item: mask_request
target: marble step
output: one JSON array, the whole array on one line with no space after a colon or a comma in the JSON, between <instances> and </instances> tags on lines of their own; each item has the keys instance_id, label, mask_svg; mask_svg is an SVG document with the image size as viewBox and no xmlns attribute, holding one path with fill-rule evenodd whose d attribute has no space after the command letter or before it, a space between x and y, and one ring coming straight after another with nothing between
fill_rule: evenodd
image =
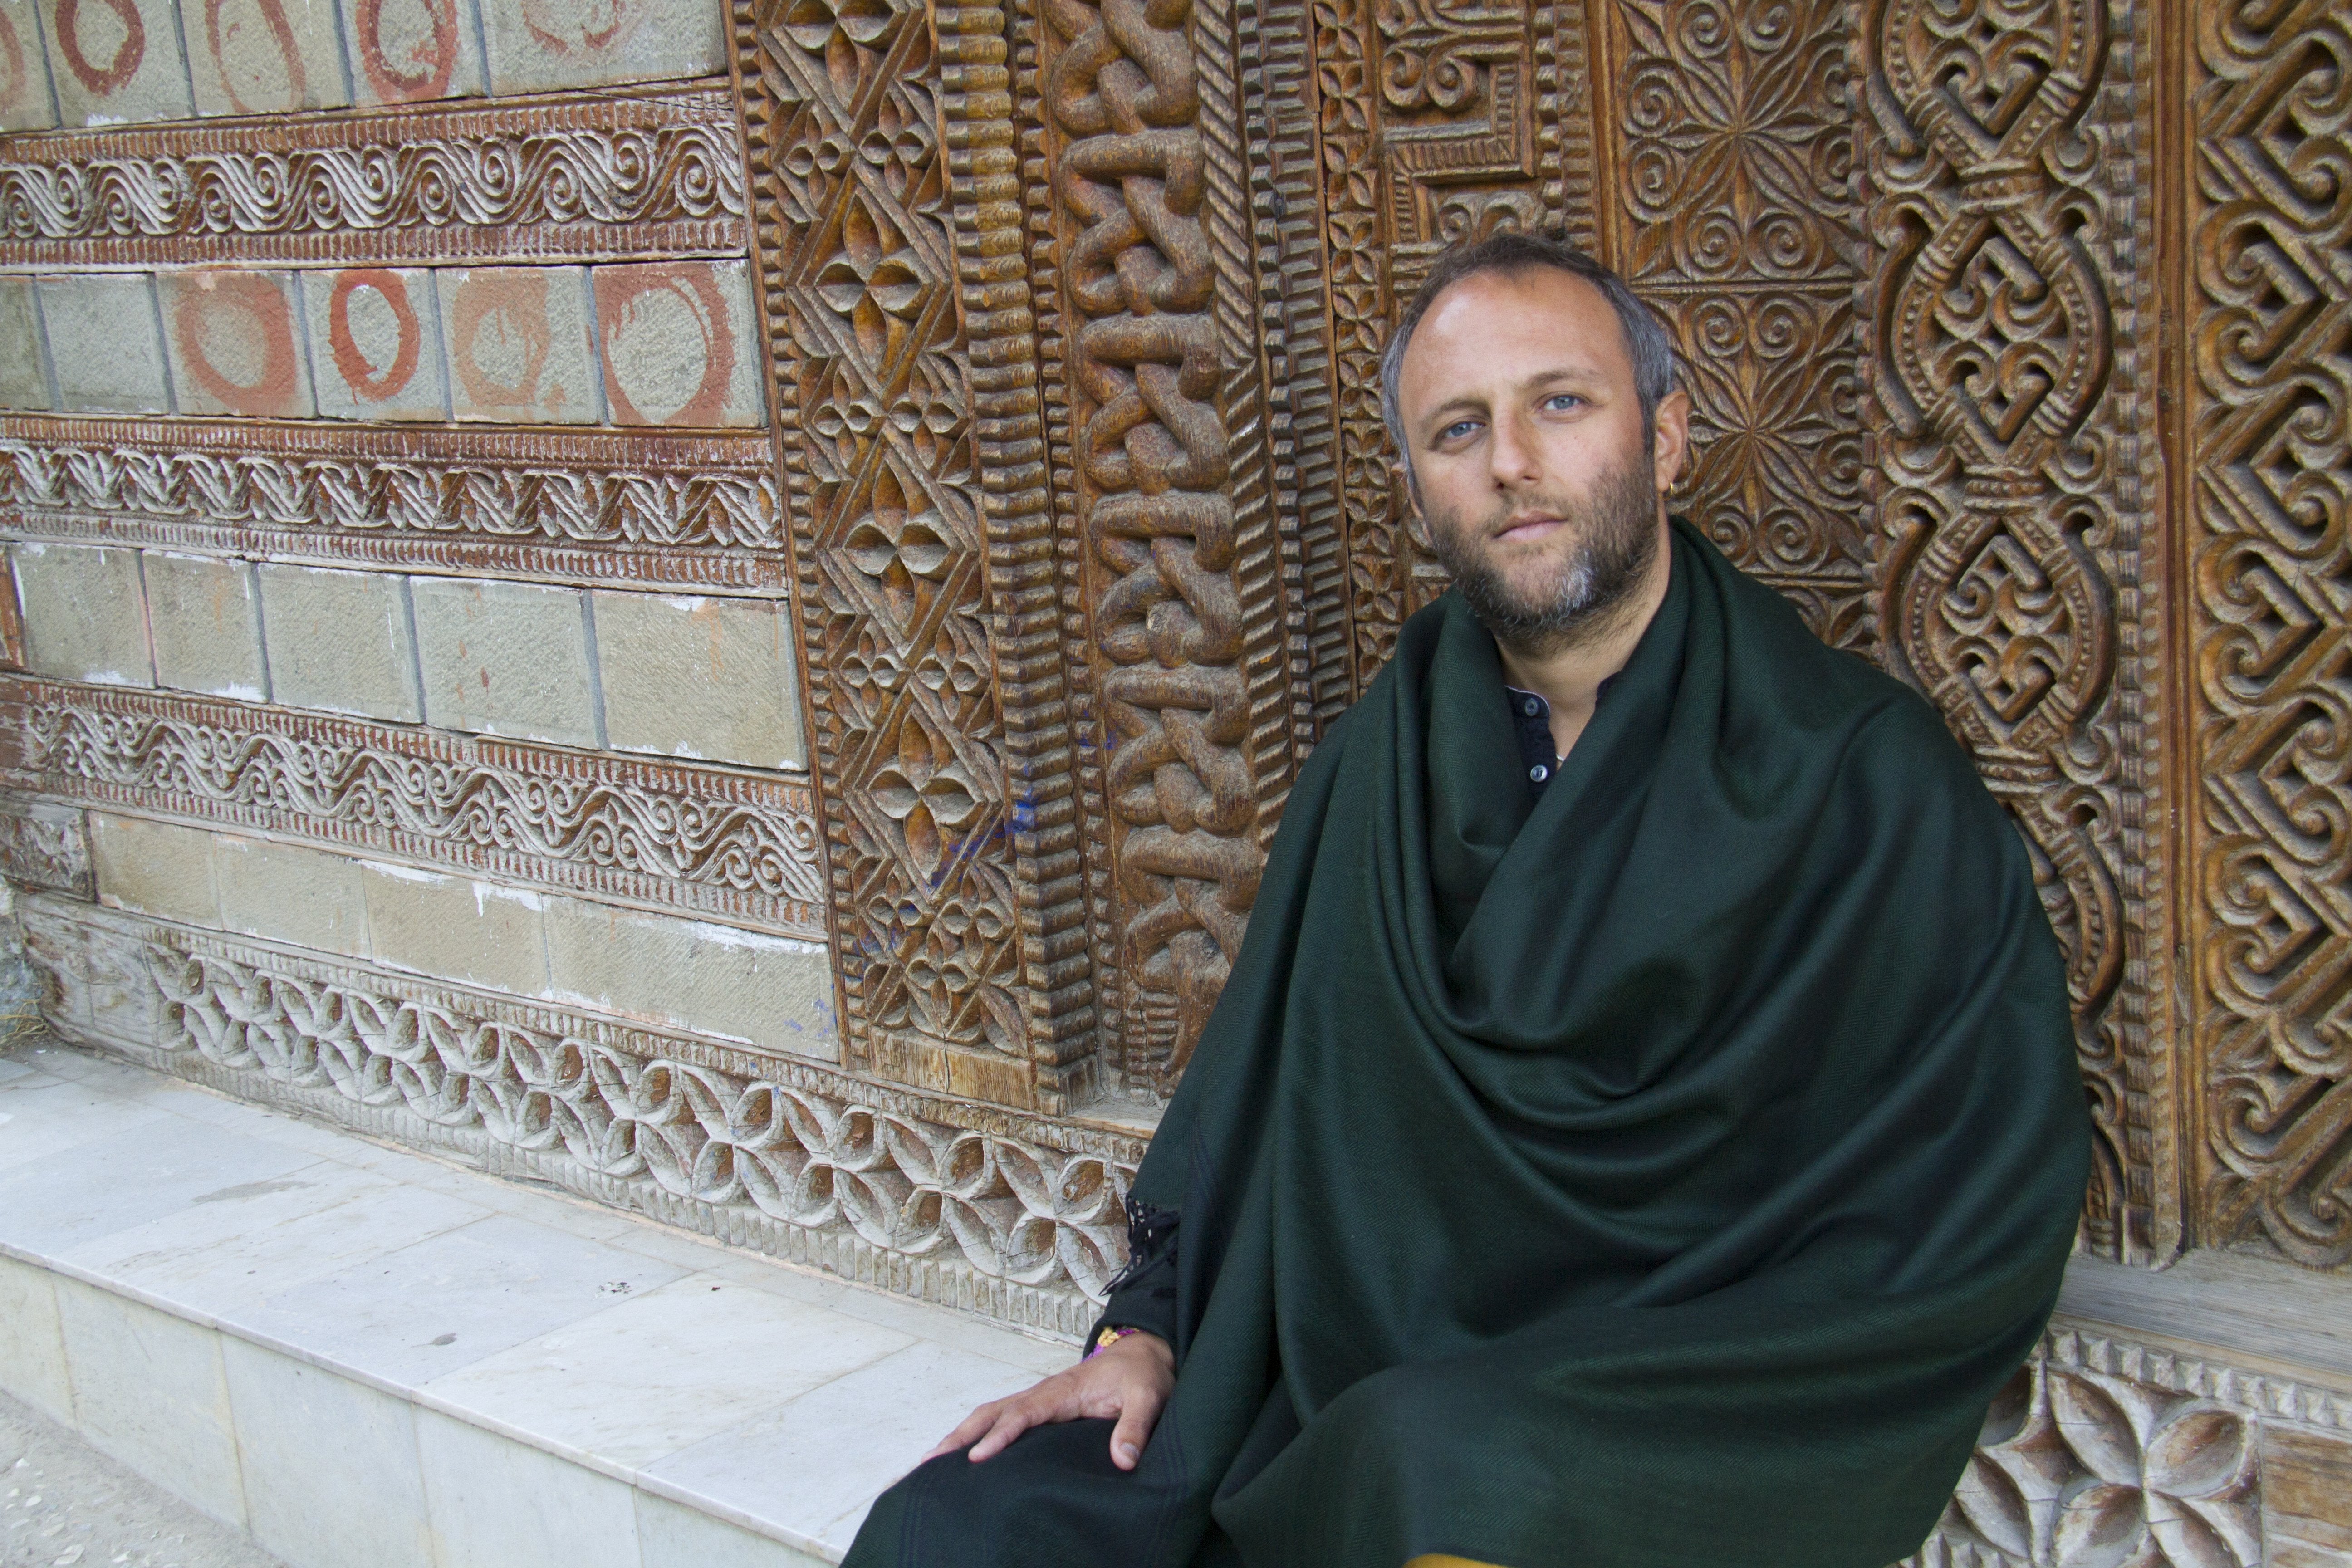
<instances>
[{"instance_id":1,"label":"marble step","mask_svg":"<svg viewBox=\"0 0 2352 1568\"><path fill-rule=\"evenodd\" d=\"M839 1561L871 1500L974 1404L1022 1388L1075 1353L989 1321L793 1269L617 1213L481 1175L203 1090L116 1060L45 1040L0 1056L0 1387L74 1429L98 1448L301 1568L777 1568Z\"/></svg>"}]
</instances>

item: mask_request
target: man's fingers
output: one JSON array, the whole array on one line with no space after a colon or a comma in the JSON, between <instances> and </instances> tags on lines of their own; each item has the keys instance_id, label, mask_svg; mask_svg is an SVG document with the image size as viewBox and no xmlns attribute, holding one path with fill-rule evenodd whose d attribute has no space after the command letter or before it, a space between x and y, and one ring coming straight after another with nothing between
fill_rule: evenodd
<instances>
[{"instance_id":1,"label":"man's fingers","mask_svg":"<svg viewBox=\"0 0 2352 1568\"><path fill-rule=\"evenodd\" d=\"M1141 1390L1129 1392L1111 1436L1110 1450L1114 1464L1122 1470L1132 1470L1139 1463L1143 1447L1148 1442L1163 1401L1155 1394Z\"/></svg>"},{"instance_id":2,"label":"man's fingers","mask_svg":"<svg viewBox=\"0 0 2352 1568\"><path fill-rule=\"evenodd\" d=\"M1003 1401L996 1401L980 1406L968 1415L944 1438L924 1456L924 1462L969 1445L994 1424Z\"/></svg>"},{"instance_id":3,"label":"man's fingers","mask_svg":"<svg viewBox=\"0 0 2352 1568\"><path fill-rule=\"evenodd\" d=\"M973 1462L982 1461L994 1456L1036 1422L1023 1405L1015 1404L1003 1409L985 1436L973 1445L968 1457Z\"/></svg>"}]
</instances>

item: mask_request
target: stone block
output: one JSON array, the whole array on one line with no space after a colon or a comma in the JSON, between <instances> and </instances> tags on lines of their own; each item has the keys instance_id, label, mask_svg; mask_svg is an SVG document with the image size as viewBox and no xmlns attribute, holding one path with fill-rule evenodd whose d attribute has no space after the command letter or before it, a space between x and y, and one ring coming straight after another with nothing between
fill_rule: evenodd
<instances>
[{"instance_id":1,"label":"stone block","mask_svg":"<svg viewBox=\"0 0 2352 1568\"><path fill-rule=\"evenodd\" d=\"M0 1322L9 1326L0 1336L0 1390L34 1407L51 1419L69 1426L72 1419L70 1385L67 1376L58 1309L50 1273L36 1266L0 1256Z\"/></svg>"},{"instance_id":2,"label":"stone block","mask_svg":"<svg viewBox=\"0 0 2352 1568\"><path fill-rule=\"evenodd\" d=\"M243 1461L249 1530L257 1543L290 1568L412 1568L433 1559L411 1404L278 1352L224 1335L222 1346L236 1436Z\"/></svg>"},{"instance_id":3,"label":"stone block","mask_svg":"<svg viewBox=\"0 0 2352 1568\"><path fill-rule=\"evenodd\" d=\"M640 1568L631 1486L586 1467L425 1408L415 1415L436 1568Z\"/></svg>"},{"instance_id":4,"label":"stone block","mask_svg":"<svg viewBox=\"0 0 2352 1568\"><path fill-rule=\"evenodd\" d=\"M158 686L255 701L267 700L267 679L261 651L258 598L250 564L241 561L149 551L142 559Z\"/></svg>"},{"instance_id":5,"label":"stone block","mask_svg":"<svg viewBox=\"0 0 2352 1568\"><path fill-rule=\"evenodd\" d=\"M216 930L221 923L215 881L211 834L202 829L92 812L89 820L92 858L100 903L162 919Z\"/></svg>"},{"instance_id":6,"label":"stone block","mask_svg":"<svg viewBox=\"0 0 2352 1568\"><path fill-rule=\"evenodd\" d=\"M574 590L500 580L412 578L411 584L427 724L445 728L589 747L596 745L596 719L581 594Z\"/></svg>"},{"instance_id":7,"label":"stone block","mask_svg":"<svg viewBox=\"0 0 2352 1568\"><path fill-rule=\"evenodd\" d=\"M604 383L613 423L690 427L757 426L764 416L747 262L677 261L599 268L593 274Z\"/></svg>"},{"instance_id":8,"label":"stone block","mask_svg":"<svg viewBox=\"0 0 2352 1568\"><path fill-rule=\"evenodd\" d=\"M0 277L0 408L21 410L47 410L53 406L39 320L32 280L25 276ZM0 26L7 22L6 0L0 0ZM5 47L5 38L0 36L0 47Z\"/></svg>"},{"instance_id":9,"label":"stone block","mask_svg":"<svg viewBox=\"0 0 2352 1568\"><path fill-rule=\"evenodd\" d=\"M520 995L542 995L549 983L541 918L546 900L535 892L405 867L363 862L361 870L373 951L377 963Z\"/></svg>"},{"instance_id":10,"label":"stone block","mask_svg":"<svg viewBox=\"0 0 2352 1568\"><path fill-rule=\"evenodd\" d=\"M595 423L601 416L601 395L591 354L586 275L581 268L443 268L436 273L454 416L460 421L575 424Z\"/></svg>"},{"instance_id":11,"label":"stone block","mask_svg":"<svg viewBox=\"0 0 2352 1568\"><path fill-rule=\"evenodd\" d=\"M12 550L24 633L26 667L36 673L59 679L143 687L152 685L138 552L125 549L25 542Z\"/></svg>"},{"instance_id":12,"label":"stone block","mask_svg":"<svg viewBox=\"0 0 2352 1568\"><path fill-rule=\"evenodd\" d=\"M839 1056L828 952L820 944L746 931L735 928L551 896L546 910L551 997L621 1016L824 1061L836 1061Z\"/></svg>"},{"instance_id":13,"label":"stone block","mask_svg":"<svg viewBox=\"0 0 2352 1568\"><path fill-rule=\"evenodd\" d=\"M269 113L341 106L352 101L344 79L332 0L179 0L195 110L205 116Z\"/></svg>"},{"instance_id":14,"label":"stone block","mask_svg":"<svg viewBox=\"0 0 2352 1568\"><path fill-rule=\"evenodd\" d=\"M40 24L32 0L0 0L0 132L53 128L58 122L47 55L43 46Z\"/></svg>"},{"instance_id":15,"label":"stone block","mask_svg":"<svg viewBox=\"0 0 2352 1568\"><path fill-rule=\"evenodd\" d=\"M723 73L727 68L724 28L725 7L709 0L481 0L488 44L490 91L496 95L632 81L678 79Z\"/></svg>"},{"instance_id":16,"label":"stone block","mask_svg":"<svg viewBox=\"0 0 2352 1568\"><path fill-rule=\"evenodd\" d=\"M265 643L274 700L288 705L412 723L422 720L405 581L388 574L272 563L258 566Z\"/></svg>"},{"instance_id":17,"label":"stone block","mask_svg":"<svg viewBox=\"0 0 2352 1568\"><path fill-rule=\"evenodd\" d=\"M308 270L301 275L318 413L331 417L376 420L440 420L447 417L447 383L431 272L419 268L355 268L337 271Z\"/></svg>"},{"instance_id":18,"label":"stone block","mask_svg":"<svg viewBox=\"0 0 2352 1568\"><path fill-rule=\"evenodd\" d=\"M151 279L143 274L86 274L42 278L37 281L60 409L68 412L122 413L165 413L171 409L162 331Z\"/></svg>"},{"instance_id":19,"label":"stone block","mask_svg":"<svg viewBox=\"0 0 2352 1568\"><path fill-rule=\"evenodd\" d=\"M215 835L213 847L215 880L219 899L223 930L358 959L368 956L367 925L359 862L332 851L229 835Z\"/></svg>"},{"instance_id":20,"label":"stone block","mask_svg":"<svg viewBox=\"0 0 2352 1568\"><path fill-rule=\"evenodd\" d=\"M480 94L484 89L475 0L347 0L343 7L344 29L354 100L361 104L403 103Z\"/></svg>"},{"instance_id":21,"label":"stone block","mask_svg":"<svg viewBox=\"0 0 2352 1568\"><path fill-rule=\"evenodd\" d=\"M242 1531L246 1522L240 1467L217 1331L68 1278L55 1282L79 1433L95 1447L225 1524Z\"/></svg>"},{"instance_id":22,"label":"stone block","mask_svg":"<svg viewBox=\"0 0 2352 1568\"><path fill-rule=\"evenodd\" d=\"M177 409L184 414L305 417L314 413L310 381L297 324L293 276L283 272L209 270L160 274L158 280Z\"/></svg>"},{"instance_id":23,"label":"stone block","mask_svg":"<svg viewBox=\"0 0 2352 1568\"><path fill-rule=\"evenodd\" d=\"M608 744L614 749L730 762L765 768L801 766L804 756L790 617L776 601L597 591L592 598Z\"/></svg>"},{"instance_id":24,"label":"stone block","mask_svg":"<svg viewBox=\"0 0 2352 1568\"><path fill-rule=\"evenodd\" d=\"M174 0L40 0L40 10L61 122L71 127L187 118L194 111Z\"/></svg>"}]
</instances>

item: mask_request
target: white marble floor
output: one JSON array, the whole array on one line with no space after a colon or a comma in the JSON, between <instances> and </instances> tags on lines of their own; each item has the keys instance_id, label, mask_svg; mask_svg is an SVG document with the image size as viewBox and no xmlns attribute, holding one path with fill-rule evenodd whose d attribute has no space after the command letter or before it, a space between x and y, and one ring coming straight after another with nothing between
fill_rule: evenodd
<instances>
[{"instance_id":1,"label":"white marble floor","mask_svg":"<svg viewBox=\"0 0 2352 1568\"><path fill-rule=\"evenodd\" d=\"M53 1042L0 1056L0 1385L299 1568L717 1568L838 1562L872 1498L968 1409L1066 1364L1073 1352L971 1318L796 1270L592 1205L508 1184L266 1110Z\"/></svg>"}]
</instances>

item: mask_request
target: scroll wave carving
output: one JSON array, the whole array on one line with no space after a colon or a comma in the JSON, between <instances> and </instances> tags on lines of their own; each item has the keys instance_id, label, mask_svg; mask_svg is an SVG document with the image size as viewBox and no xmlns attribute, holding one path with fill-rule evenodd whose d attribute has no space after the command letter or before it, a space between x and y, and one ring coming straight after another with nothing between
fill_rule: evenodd
<instances>
[{"instance_id":1,"label":"scroll wave carving","mask_svg":"<svg viewBox=\"0 0 2352 1568\"><path fill-rule=\"evenodd\" d=\"M775 550L781 542L780 505L765 438L593 437L559 438L507 433L275 430L263 440L247 426L0 417L0 504L21 514L182 521L210 527L470 538L551 543Z\"/></svg>"},{"instance_id":2,"label":"scroll wave carving","mask_svg":"<svg viewBox=\"0 0 2352 1568\"><path fill-rule=\"evenodd\" d=\"M160 811L437 860L539 882L618 894L805 936L822 921L814 823L801 786L710 769L594 756L173 697L76 689L26 681L0 685L24 741L27 782L51 794Z\"/></svg>"},{"instance_id":3,"label":"scroll wave carving","mask_svg":"<svg viewBox=\"0 0 2352 1568\"><path fill-rule=\"evenodd\" d=\"M1132 1170L1100 1156L933 1122L861 1098L855 1085L748 1077L658 1051L659 1037L636 1037L650 1051L626 1050L592 1029L565 1030L558 1015L530 1023L394 993L366 973L293 973L264 959L150 942L143 950L143 978L160 1002L165 1050L193 1053L221 1068L411 1115L436 1128L471 1130L515 1151L554 1156L600 1178L641 1182L714 1209L751 1209L803 1231L846 1229L873 1247L905 1258L959 1257L982 1276L1100 1299L1124 1255L1123 1200Z\"/></svg>"},{"instance_id":4,"label":"scroll wave carving","mask_svg":"<svg viewBox=\"0 0 2352 1568\"><path fill-rule=\"evenodd\" d=\"M984 532L959 321L948 160L940 142L940 70L926 8L904 0L863 6L821 0L758 0L739 29L760 258L772 337L818 781L823 796L850 1060L887 1078L1025 1106L1064 1109L1066 1089L1030 1061L1019 989L1022 951L1016 893L996 845L1008 831L1003 710L991 651Z\"/></svg>"},{"instance_id":5,"label":"scroll wave carving","mask_svg":"<svg viewBox=\"0 0 2352 1568\"><path fill-rule=\"evenodd\" d=\"M2099 1144L2085 1235L2102 1252L2142 1258L2179 1244L2179 1194L2158 1188L2165 1062L2146 1025L2143 994L2160 994L2162 900L2140 899L2126 921L2126 865L2153 773L2142 753L2156 702L2117 640L2117 595L2137 585L2145 518L2134 321L2105 279L2126 271L2135 163L2110 150L2105 121L2134 90L2106 43L2110 22L2101 0L1879 0L1866 26L1872 235L1878 268L1864 296L1873 342L1884 599L1890 661L1933 697L2025 832L2049 911L2063 941ZM2161 613L2157 595L2136 599L2143 623Z\"/></svg>"},{"instance_id":6,"label":"scroll wave carving","mask_svg":"<svg viewBox=\"0 0 2352 1568\"><path fill-rule=\"evenodd\" d=\"M2340 8L2315 2L2278 7L2231 0L2198 10L2200 82L2190 105L2200 151L2191 351L2200 397L2190 437L2195 675L2203 703L2194 743L2200 790L2199 875L2209 931L2198 980L2209 1126L2205 1203L2216 1243L2263 1238L2304 1264L2340 1267L2352 1259L2352 909L2343 870L2352 860L2352 28Z\"/></svg>"},{"instance_id":7,"label":"scroll wave carving","mask_svg":"<svg viewBox=\"0 0 2352 1568\"><path fill-rule=\"evenodd\" d=\"M1248 748L1251 699L1242 663L1247 632L1238 581L1244 534L1233 490L1232 436L1220 405L1221 362L1215 304L1219 276L1206 225L1214 152L1202 130L1202 69L1194 56L1190 0L1045 1L1041 16L1056 40L1042 89L1061 144L1054 164L1054 193L1071 227L1062 256L1064 289L1078 322L1070 351L1082 525L1098 576L1091 597L1108 755L1105 783L1124 916L1124 1041L1129 1064L1172 1084L1238 952L1262 864L1256 782Z\"/></svg>"},{"instance_id":8,"label":"scroll wave carving","mask_svg":"<svg viewBox=\"0 0 2352 1568\"><path fill-rule=\"evenodd\" d=\"M325 252L378 264L559 249L600 255L741 250L745 197L727 96L712 92L672 97L616 95L593 105L387 111L311 122L277 118L223 130L165 130L70 134L14 144L0 160L0 261L41 263L317 259Z\"/></svg>"}]
</instances>

